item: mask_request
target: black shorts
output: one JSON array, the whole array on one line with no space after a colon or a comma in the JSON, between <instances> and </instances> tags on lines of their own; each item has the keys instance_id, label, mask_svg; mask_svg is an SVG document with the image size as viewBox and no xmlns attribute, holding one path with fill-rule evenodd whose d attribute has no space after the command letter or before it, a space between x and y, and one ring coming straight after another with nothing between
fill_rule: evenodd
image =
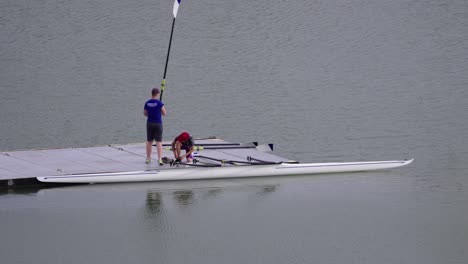
<instances>
[{"instance_id":1,"label":"black shorts","mask_svg":"<svg viewBox=\"0 0 468 264\"><path fill-rule=\"evenodd\" d=\"M162 142L162 138L163 128L162 124L157 123L153 123L147 122L147 141L152 141L154 140L158 142Z\"/></svg>"}]
</instances>

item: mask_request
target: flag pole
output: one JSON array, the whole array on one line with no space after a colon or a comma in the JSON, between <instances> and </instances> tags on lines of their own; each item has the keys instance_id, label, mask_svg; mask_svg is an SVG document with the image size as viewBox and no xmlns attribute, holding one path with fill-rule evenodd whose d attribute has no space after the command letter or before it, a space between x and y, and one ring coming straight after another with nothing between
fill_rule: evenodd
<instances>
[{"instance_id":1,"label":"flag pole","mask_svg":"<svg viewBox=\"0 0 468 264\"><path fill-rule=\"evenodd\" d=\"M163 78L161 85L161 90L160 99L162 102L163 91L164 93L166 82L166 76L168 65L169 58L171 47L172 40L173 36L174 27L179 5L181 0L175 0L173 9L173 13L174 17L173 19L172 26L169 43L167 55L166 60L164 73Z\"/></svg>"}]
</instances>

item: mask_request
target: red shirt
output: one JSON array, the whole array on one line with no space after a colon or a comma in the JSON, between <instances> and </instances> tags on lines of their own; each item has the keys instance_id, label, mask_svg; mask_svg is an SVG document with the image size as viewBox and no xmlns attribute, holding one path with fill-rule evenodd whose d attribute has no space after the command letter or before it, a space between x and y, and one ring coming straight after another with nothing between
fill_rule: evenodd
<instances>
[{"instance_id":1,"label":"red shirt","mask_svg":"<svg viewBox=\"0 0 468 264\"><path fill-rule=\"evenodd\" d=\"M179 136L176 137L176 141L182 142L181 143L190 139L190 135L186 132L181 133Z\"/></svg>"}]
</instances>

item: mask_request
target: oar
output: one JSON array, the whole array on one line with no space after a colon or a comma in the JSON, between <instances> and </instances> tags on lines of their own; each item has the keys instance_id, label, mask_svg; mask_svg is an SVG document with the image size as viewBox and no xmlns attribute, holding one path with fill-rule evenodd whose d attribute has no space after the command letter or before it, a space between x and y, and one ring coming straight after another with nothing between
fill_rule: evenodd
<instances>
[{"instance_id":1,"label":"oar","mask_svg":"<svg viewBox=\"0 0 468 264\"><path fill-rule=\"evenodd\" d=\"M266 164L279 164L283 162L275 162L262 160L254 158L250 156L247 156L247 160L250 161L256 161L257 163Z\"/></svg>"},{"instance_id":2,"label":"oar","mask_svg":"<svg viewBox=\"0 0 468 264\"><path fill-rule=\"evenodd\" d=\"M175 21L177 14L179 5L181 0L175 0L173 10L174 19L173 17L172 27L171 31L170 38L167 55L166 60L164 73L163 78L161 85L161 88L160 99L162 102L162 98L165 87L166 81L166 76L169 58L172 40L175 22Z\"/></svg>"},{"instance_id":3,"label":"oar","mask_svg":"<svg viewBox=\"0 0 468 264\"><path fill-rule=\"evenodd\" d=\"M228 163L234 165L235 165L233 161L228 160L220 159L213 158L200 155L197 155L198 158L202 158L215 161L220 162L222 164Z\"/></svg>"},{"instance_id":4,"label":"oar","mask_svg":"<svg viewBox=\"0 0 468 264\"><path fill-rule=\"evenodd\" d=\"M194 150L197 151L204 150L205 148L201 146L194 146ZM168 150L171 151L172 149L172 147L165 147L164 150ZM214 149L212 148L207 148L210 149ZM155 146L157 145L152 145Z\"/></svg>"},{"instance_id":5,"label":"oar","mask_svg":"<svg viewBox=\"0 0 468 264\"><path fill-rule=\"evenodd\" d=\"M179 164L174 163L170 165L172 166L170 167L175 166L177 166L182 165L194 167L221 167L221 165L215 164L201 164L185 163L177 163Z\"/></svg>"},{"instance_id":6,"label":"oar","mask_svg":"<svg viewBox=\"0 0 468 264\"><path fill-rule=\"evenodd\" d=\"M182 165L190 166L195 167L220 167L223 165L219 164L208 164L206 163L202 164L198 164L199 161L197 159L193 159L193 163L189 163L175 162L176 161L172 159L170 160L166 160L166 162L164 163L169 163L170 165L170 167ZM202 161L201 163L203 163Z\"/></svg>"},{"instance_id":7,"label":"oar","mask_svg":"<svg viewBox=\"0 0 468 264\"><path fill-rule=\"evenodd\" d=\"M220 159L213 158L201 155L197 155L198 158L202 158L219 162L223 164L227 163L229 164L236 165L236 163L242 164L257 165L267 165L280 164L283 162L268 162L266 161L261 163L257 162L243 161L230 160Z\"/></svg>"}]
</instances>

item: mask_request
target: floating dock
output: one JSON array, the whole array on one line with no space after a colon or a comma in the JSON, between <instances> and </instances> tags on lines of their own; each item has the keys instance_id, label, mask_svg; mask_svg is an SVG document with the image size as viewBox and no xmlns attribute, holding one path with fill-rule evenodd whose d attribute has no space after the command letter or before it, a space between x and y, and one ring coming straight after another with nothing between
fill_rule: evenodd
<instances>
[{"instance_id":1,"label":"floating dock","mask_svg":"<svg viewBox=\"0 0 468 264\"><path fill-rule=\"evenodd\" d=\"M167 164L159 167L157 159L156 147L153 147L152 162L148 164L145 163L146 155L145 142L132 144L114 145L80 148L51 149L37 150L28 150L5 152L0 152L0 188L12 188L42 186L49 185L38 181L36 177L42 177L72 175L100 173L114 173L136 171L169 170L176 170L181 168ZM258 146L256 142L248 143L242 143L228 142L217 138L195 139L195 155L200 154L207 158L203 161L210 165L210 158L214 159L211 164L220 164L216 160L240 160L247 161L248 157L258 160L273 162L284 162L288 160L272 154L272 144ZM173 154L170 148L171 142L163 142L163 156L173 159Z\"/></svg>"},{"instance_id":2,"label":"floating dock","mask_svg":"<svg viewBox=\"0 0 468 264\"><path fill-rule=\"evenodd\" d=\"M272 154L273 144L261 145L254 143L233 143L218 139L200 139L195 141L195 150L194 155L196 163L175 163L170 158L173 154L168 141L163 143L163 155L167 163L161 166L156 162L146 164L146 149L144 143L83 148L78 148L43 150L35 150L4 152L0 154L0 189L12 190L23 187L30 187L43 188L51 186L77 184L118 183L212 179L299 175L358 172L396 168L410 164L414 159L378 161L337 162L319 163L301 163L290 161Z\"/></svg>"}]
</instances>

